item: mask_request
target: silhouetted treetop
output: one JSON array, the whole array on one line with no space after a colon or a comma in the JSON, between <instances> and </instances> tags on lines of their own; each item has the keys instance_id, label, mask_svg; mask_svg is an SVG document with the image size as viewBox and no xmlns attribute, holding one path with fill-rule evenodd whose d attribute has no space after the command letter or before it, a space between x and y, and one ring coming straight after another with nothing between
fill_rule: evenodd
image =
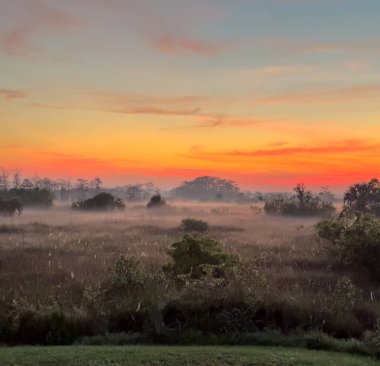
<instances>
[{"instance_id":1,"label":"silhouetted treetop","mask_svg":"<svg viewBox=\"0 0 380 366\"><path fill-rule=\"evenodd\" d=\"M380 180L373 178L367 183L364 182L355 184L349 187L348 191L344 194L344 200L345 208L351 210L374 214L380 216Z\"/></svg>"},{"instance_id":2,"label":"silhouetted treetop","mask_svg":"<svg viewBox=\"0 0 380 366\"><path fill-rule=\"evenodd\" d=\"M183 182L182 185L172 190L172 195L177 198L196 200L235 200L239 197L240 189L234 181L211 176L203 176L190 181Z\"/></svg>"}]
</instances>

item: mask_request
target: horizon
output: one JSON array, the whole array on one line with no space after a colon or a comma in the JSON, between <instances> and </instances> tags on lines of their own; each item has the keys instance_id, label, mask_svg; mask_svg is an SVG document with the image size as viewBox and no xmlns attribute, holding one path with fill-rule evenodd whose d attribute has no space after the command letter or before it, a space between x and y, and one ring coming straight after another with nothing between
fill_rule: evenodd
<instances>
[{"instance_id":1,"label":"horizon","mask_svg":"<svg viewBox=\"0 0 380 366\"><path fill-rule=\"evenodd\" d=\"M176 187L183 181L206 175L232 179L243 189L271 192L290 191L300 181L313 191L327 185L335 193L343 193L350 185L380 176L380 60L380 29L377 16L380 12L380 2L375 0L276 0L258 1L196 0L192 2L181 0L100 0L66 1L50 0L0 0L0 124L0 166L12 171L21 170L25 176L67 177L71 179L101 176L107 186L150 181L165 189Z\"/></svg>"}]
</instances>

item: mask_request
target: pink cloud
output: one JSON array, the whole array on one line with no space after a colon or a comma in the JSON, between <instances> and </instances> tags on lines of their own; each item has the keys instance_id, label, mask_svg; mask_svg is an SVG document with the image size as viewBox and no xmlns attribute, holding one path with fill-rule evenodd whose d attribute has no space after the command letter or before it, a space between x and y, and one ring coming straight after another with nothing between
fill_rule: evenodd
<instances>
[{"instance_id":1,"label":"pink cloud","mask_svg":"<svg viewBox=\"0 0 380 366\"><path fill-rule=\"evenodd\" d=\"M274 104L306 104L329 103L338 103L361 99L371 100L380 99L380 85L365 85L361 86L358 86L334 90L307 92L287 92L272 96L261 98L255 101L255 104L269 105Z\"/></svg>"},{"instance_id":2,"label":"pink cloud","mask_svg":"<svg viewBox=\"0 0 380 366\"><path fill-rule=\"evenodd\" d=\"M36 2L20 2L18 8L10 7L9 14L11 21L7 23L4 30L0 31L0 51L8 55L18 57L26 57L38 54L42 54L46 53L38 46L38 38L53 34L58 35L70 31L79 26L81 22L77 17L60 10L52 8L44 4ZM18 12L27 12L27 15L21 16Z\"/></svg>"},{"instance_id":3,"label":"pink cloud","mask_svg":"<svg viewBox=\"0 0 380 366\"><path fill-rule=\"evenodd\" d=\"M275 66L269 66L259 69L259 73L266 75L275 75L294 74L307 74L312 72L315 71L315 68L311 66L297 65L277 65Z\"/></svg>"},{"instance_id":4,"label":"pink cloud","mask_svg":"<svg viewBox=\"0 0 380 366\"><path fill-rule=\"evenodd\" d=\"M157 39L153 39L149 41L153 47L161 52L169 54L173 54L185 52L188 52L200 55L209 56L215 56L220 54L226 51L229 47L228 45L220 42L213 42L209 41L197 40L189 38L181 38L171 35L166 35Z\"/></svg>"},{"instance_id":5,"label":"pink cloud","mask_svg":"<svg viewBox=\"0 0 380 366\"><path fill-rule=\"evenodd\" d=\"M302 40L294 40L279 38L272 38L270 39L265 39L263 42L264 45L275 50L286 53L292 53L296 52L301 53L305 52L308 53L347 53L370 54L380 54L380 40L378 39L347 42L315 42L313 43Z\"/></svg>"},{"instance_id":6,"label":"pink cloud","mask_svg":"<svg viewBox=\"0 0 380 366\"><path fill-rule=\"evenodd\" d=\"M23 99L27 98L28 95L27 92L26 92L22 90L2 89L0 89L0 99L4 99L5 100L10 101L18 99Z\"/></svg>"},{"instance_id":7,"label":"pink cloud","mask_svg":"<svg viewBox=\"0 0 380 366\"><path fill-rule=\"evenodd\" d=\"M209 152L203 151L197 147L192 149L191 153L185 156L192 159L211 161L221 161L229 159L241 161L241 159L282 157L298 155L301 156L306 156L309 158L312 156L356 153L367 152L376 153L380 153L380 144L376 143L372 143L366 140L345 140L341 141L333 141L327 144L311 146L281 147L272 148L276 146L270 145L268 149L246 150L237 150L213 152Z\"/></svg>"},{"instance_id":8,"label":"pink cloud","mask_svg":"<svg viewBox=\"0 0 380 366\"><path fill-rule=\"evenodd\" d=\"M136 94L128 94L111 92L92 91L80 93L80 98L76 98L76 101L60 105L50 105L43 103L35 103L31 104L32 107L54 109L71 109L94 110L104 111L116 113L133 114L160 115L166 115L199 116L202 108L200 106L209 101L209 98L201 96L155 96Z\"/></svg>"}]
</instances>

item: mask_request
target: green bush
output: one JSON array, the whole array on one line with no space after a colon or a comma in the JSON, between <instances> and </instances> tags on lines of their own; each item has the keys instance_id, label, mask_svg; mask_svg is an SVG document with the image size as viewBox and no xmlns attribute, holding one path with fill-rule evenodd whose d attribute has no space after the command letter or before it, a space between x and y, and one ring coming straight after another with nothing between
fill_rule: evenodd
<instances>
[{"instance_id":1,"label":"green bush","mask_svg":"<svg viewBox=\"0 0 380 366\"><path fill-rule=\"evenodd\" d=\"M182 220L182 224L181 227L184 231L191 232L205 232L209 230L209 226L208 223L202 220L198 220L189 218L187 219Z\"/></svg>"},{"instance_id":2,"label":"green bush","mask_svg":"<svg viewBox=\"0 0 380 366\"><path fill-rule=\"evenodd\" d=\"M175 277L181 275L187 275L192 279L200 278L211 271L214 277L219 277L223 275L227 269L237 265L240 262L237 256L226 253L217 241L207 238L185 235L182 240L173 244L167 253L173 261L163 267L164 273L171 277Z\"/></svg>"},{"instance_id":3,"label":"green bush","mask_svg":"<svg viewBox=\"0 0 380 366\"><path fill-rule=\"evenodd\" d=\"M324 220L317 225L318 235L322 238L327 240L331 243L331 247L329 248L339 262L350 267L358 267L362 269L368 270L373 278L380 281L380 220L371 215L358 213L352 215L345 213L338 218L333 220Z\"/></svg>"}]
</instances>

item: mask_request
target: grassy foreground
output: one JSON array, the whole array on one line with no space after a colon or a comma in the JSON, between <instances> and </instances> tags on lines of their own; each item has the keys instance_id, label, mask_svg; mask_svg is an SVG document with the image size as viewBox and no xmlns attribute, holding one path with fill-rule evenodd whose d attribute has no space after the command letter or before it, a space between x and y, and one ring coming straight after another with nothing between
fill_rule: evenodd
<instances>
[{"instance_id":1,"label":"grassy foreground","mask_svg":"<svg viewBox=\"0 0 380 366\"><path fill-rule=\"evenodd\" d=\"M335 366L359 366L380 365L380 362L369 358L338 353L268 347L189 347L143 346L74 346L72 347L28 347L0 348L0 366L7 366L107 366L137 366L141 365L152 366L179 366L183 365L190 366L302 366L324 365Z\"/></svg>"}]
</instances>

